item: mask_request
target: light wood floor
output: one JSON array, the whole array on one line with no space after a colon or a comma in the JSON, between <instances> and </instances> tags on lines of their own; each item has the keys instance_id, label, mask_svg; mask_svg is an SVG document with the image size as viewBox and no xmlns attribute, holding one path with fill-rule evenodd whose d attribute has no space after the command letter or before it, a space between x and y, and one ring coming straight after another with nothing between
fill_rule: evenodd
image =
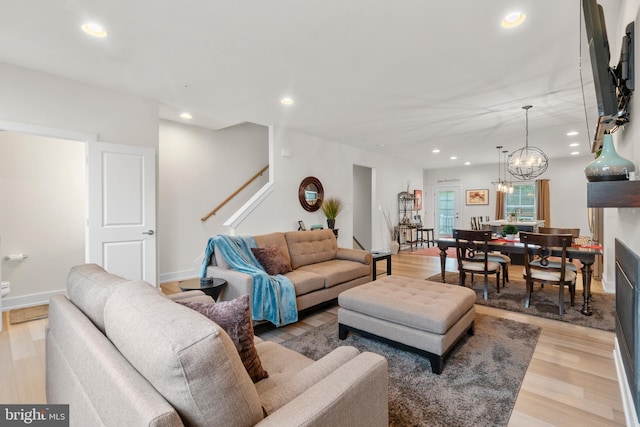
<instances>
[{"instance_id":1,"label":"light wood floor","mask_svg":"<svg viewBox=\"0 0 640 427\"><path fill-rule=\"evenodd\" d=\"M509 426L624 426L625 422L613 357L614 337L613 333L476 305L477 312L540 326L542 332L516 401ZM9 326L8 313L4 313L3 330L0 334L0 403L45 403L44 366L44 331L46 319L37 320ZM337 307L332 305L303 317L298 323L275 329L258 329L256 333L262 338L278 342L303 333L336 317ZM417 278L425 278L439 272L439 258L401 253L393 256L393 274ZM166 293L178 291L177 282L161 286ZM602 292L602 287L598 281L593 282L592 292ZM453 260L449 260L447 270L456 271ZM378 265L379 274L384 274L383 262Z\"/></svg>"}]
</instances>

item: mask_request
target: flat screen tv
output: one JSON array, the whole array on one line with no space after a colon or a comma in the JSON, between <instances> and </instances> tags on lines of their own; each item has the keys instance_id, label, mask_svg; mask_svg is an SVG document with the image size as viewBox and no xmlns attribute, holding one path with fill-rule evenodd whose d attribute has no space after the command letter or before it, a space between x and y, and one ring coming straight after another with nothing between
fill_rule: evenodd
<instances>
[{"instance_id":1,"label":"flat screen tv","mask_svg":"<svg viewBox=\"0 0 640 427\"><path fill-rule=\"evenodd\" d=\"M597 151L601 146L604 133L611 133L618 127L628 122L628 105L634 88L633 71L633 36L634 22L630 23L627 27L623 38L619 63L615 68L610 65L611 57L604 16L603 8L594 0L582 0L583 13L596 94L598 114L598 120L594 142L592 146L593 151Z\"/></svg>"}]
</instances>

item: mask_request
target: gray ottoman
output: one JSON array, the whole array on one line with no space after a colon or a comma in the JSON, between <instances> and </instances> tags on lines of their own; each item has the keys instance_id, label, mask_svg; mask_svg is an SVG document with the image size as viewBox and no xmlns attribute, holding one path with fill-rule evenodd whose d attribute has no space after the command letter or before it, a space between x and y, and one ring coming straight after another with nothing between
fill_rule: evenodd
<instances>
[{"instance_id":1,"label":"gray ottoman","mask_svg":"<svg viewBox=\"0 0 640 427\"><path fill-rule=\"evenodd\" d=\"M338 296L339 339L346 339L349 329L371 338L378 339L398 347L421 354L429 358L433 373L440 374L443 368L443 361L445 356L462 336L466 332L473 336L476 296L474 291L465 287L396 276L386 276L381 279L344 291Z\"/></svg>"}]
</instances>

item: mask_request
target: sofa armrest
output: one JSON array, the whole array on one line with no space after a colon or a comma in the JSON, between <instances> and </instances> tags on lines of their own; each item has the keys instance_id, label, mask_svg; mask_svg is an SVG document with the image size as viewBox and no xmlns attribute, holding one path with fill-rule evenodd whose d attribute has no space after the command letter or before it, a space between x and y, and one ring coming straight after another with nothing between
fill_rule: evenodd
<instances>
[{"instance_id":1,"label":"sofa armrest","mask_svg":"<svg viewBox=\"0 0 640 427\"><path fill-rule=\"evenodd\" d=\"M362 250L343 248L338 248L336 259L341 259L359 262L363 264L371 265L372 261L372 256L371 252Z\"/></svg>"},{"instance_id":2,"label":"sofa armrest","mask_svg":"<svg viewBox=\"0 0 640 427\"><path fill-rule=\"evenodd\" d=\"M257 426L319 426L338 425L361 426L388 426L388 368L386 359L379 355L365 351L349 361L319 382L260 422Z\"/></svg>"},{"instance_id":3,"label":"sofa armrest","mask_svg":"<svg viewBox=\"0 0 640 427\"><path fill-rule=\"evenodd\" d=\"M329 375L345 363L355 357L360 353L355 347L347 346L340 346L286 380L260 394L260 399L264 410L266 414L270 414L286 404Z\"/></svg>"},{"instance_id":4,"label":"sofa armrest","mask_svg":"<svg viewBox=\"0 0 640 427\"><path fill-rule=\"evenodd\" d=\"M251 275L228 268L224 268L217 266L213 266L209 265L207 269L207 276L210 277L220 278L227 281L227 285L223 289L217 301L228 301L239 297L245 294L252 295L253 281Z\"/></svg>"}]
</instances>

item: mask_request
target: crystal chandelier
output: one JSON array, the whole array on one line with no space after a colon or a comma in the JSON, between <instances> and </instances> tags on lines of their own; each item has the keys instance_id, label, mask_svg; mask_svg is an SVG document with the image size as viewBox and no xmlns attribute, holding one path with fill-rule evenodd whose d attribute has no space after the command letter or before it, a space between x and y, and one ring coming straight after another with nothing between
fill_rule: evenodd
<instances>
[{"instance_id":1,"label":"crystal chandelier","mask_svg":"<svg viewBox=\"0 0 640 427\"><path fill-rule=\"evenodd\" d=\"M502 166L500 156L500 151L504 146L497 146L498 154L498 167L499 171L498 175L498 179L496 182L492 182L492 184L496 185L496 189L498 192L509 193L513 193L514 188L511 182L506 182L506 157L505 160L505 166L504 179L501 178L502 170ZM505 157L507 152L505 149L502 153L505 153Z\"/></svg>"},{"instance_id":2,"label":"crystal chandelier","mask_svg":"<svg viewBox=\"0 0 640 427\"><path fill-rule=\"evenodd\" d=\"M528 110L533 106L528 105L521 107L525 110L526 122L525 146L511 153L508 157L508 172L513 176L521 180L529 180L539 176L547 170L548 166L548 157L542 150L536 147L529 146L528 141Z\"/></svg>"}]
</instances>

